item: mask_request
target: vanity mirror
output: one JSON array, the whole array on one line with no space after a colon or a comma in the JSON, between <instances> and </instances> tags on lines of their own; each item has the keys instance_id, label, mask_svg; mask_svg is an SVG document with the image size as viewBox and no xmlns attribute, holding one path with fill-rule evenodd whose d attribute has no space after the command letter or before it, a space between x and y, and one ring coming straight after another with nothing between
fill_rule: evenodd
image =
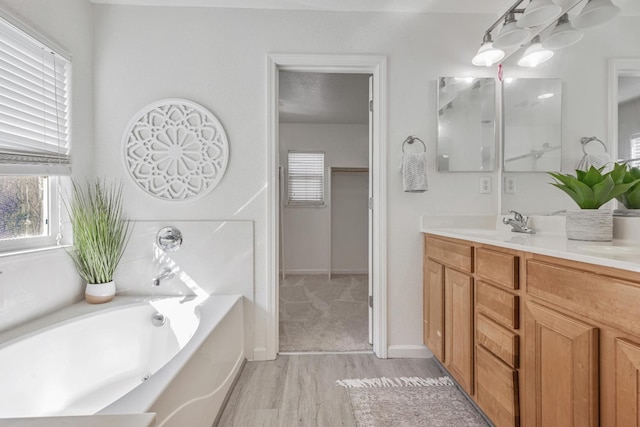
<instances>
[{"instance_id":1,"label":"vanity mirror","mask_svg":"<svg viewBox=\"0 0 640 427\"><path fill-rule=\"evenodd\" d=\"M512 78L503 82L503 115L504 119L503 156L504 161L503 168L505 172L537 172L558 171L561 167L561 152L562 130L561 112L562 86L560 79L534 78Z\"/></svg>"},{"instance_id":2,"label":"vanity mirror","mask_svg":"<svg viewBox=\"0 0 640 427\"><path fill-rule=\"evenodd\" d=\"M640 166L640 59L611 59L610 64L610 134L611 141L615 142L614 150L618 161L626 161L635 166Z\"/></svg>"},{"instance_id":3,"label":"vanity mirror","mask_svg":"<svg viewBox=\"0 0 640 427\"><path fill-rule=\"evenodd\" d=\"M448 171L464 172L483 171L493 171L495 166L496 135L495 130L495 80L491 78L471 78L441 77L437 79L438 87L437 95L438 119L437 154L437 168L439 172Z\"/></svg>"}]
</instances>

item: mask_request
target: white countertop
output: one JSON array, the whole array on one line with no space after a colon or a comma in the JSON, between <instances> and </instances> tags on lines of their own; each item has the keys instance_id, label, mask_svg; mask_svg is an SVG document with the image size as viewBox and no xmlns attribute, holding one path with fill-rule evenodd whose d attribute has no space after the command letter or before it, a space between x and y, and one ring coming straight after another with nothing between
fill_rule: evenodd
<instances>
[{"instance_id":1,"label":"white countertop","mask_svg":"<svg viewBox=\"0 0 640 427\"><path fill-rule=\"evenodd\" d=\"M447 237L460 239L522 251L621 269L640 273L640 241L616 239L610 242L597 242L568 240L564 234L558 232L558 227L548 232L540 231L535 234L527 234L510 232L510 227L495 223L492 228L489 221L485 220L481 227L477 228L477 221L462 223L458 226L452 226L451 221L444 227L440 219L431 220L430 217L422 217L421 224L421 232Z\"/></svg>"}]
</instances>

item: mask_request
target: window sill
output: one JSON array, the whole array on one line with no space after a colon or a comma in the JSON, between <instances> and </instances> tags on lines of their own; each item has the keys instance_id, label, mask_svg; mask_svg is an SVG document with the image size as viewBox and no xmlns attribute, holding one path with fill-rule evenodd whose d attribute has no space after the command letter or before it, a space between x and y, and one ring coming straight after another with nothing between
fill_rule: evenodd
<instances>
[{"instance_id":1,"label":"window sill","mask_svg":"<svg viewBox=\"0 0 640 427\"><path fill-rule=\"evenodd\" d=\"M56 250L68 248L72 247L72 245L56 245L54 246L48 246L36 248L22 249L16 249L12 250L0 251L0 258L28 254Z\"/></svg>"}]
</instances>

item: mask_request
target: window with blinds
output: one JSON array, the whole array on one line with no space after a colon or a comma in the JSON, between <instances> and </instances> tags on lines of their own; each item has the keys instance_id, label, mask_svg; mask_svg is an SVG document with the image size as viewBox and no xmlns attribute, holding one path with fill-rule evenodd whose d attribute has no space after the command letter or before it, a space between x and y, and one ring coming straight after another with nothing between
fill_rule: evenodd
<instances>
[{"instance_id":1,"label":"window with blinds","mask_svg":"<svg viewBox=\"0 0 640 427\"><path fill-rule=\"evenodd\" d=\"M33 38L4 19L0 19L0 174L65 175L70 174L69 105L69 91L71 64L67 59Z\"/></svg>"},{"instance_id":2,"label":"window with blinds","mask_svg":"<svg viewBox=\"0 0 640 427\"><path fill-rule=\"evenodd\" d=\"M320 152L300 152L290 151L288 154L288 200L289 204L294 205L319 206L324 204L324 153Z\"/></svg>"},{"instance_id":3,"label":"window with blinds","mask_svg":"<svg viewBox=\"0 0 640 427\"><path fill-rule=\"evenodd\" d=\"M69 89L71 82L71 66L67 53L41 35L3 13L0 17L0 251L22 250L57 245L60 222L60 201L57 186L61 178L51 175L70 175L70 143L69 130L70 110Z\"/></svg>"},{"instance_id":4,"label":"window with blinds","mask_svg":"<svg viewBox=\"0 0 640 427\"><path fill-rule=\"evenodd\" d=\"M640 134L633 134L630 141L631 153L631 159L640 159ZM638 161L633 163L638 164Z\"/></svg>"}]
</instances>

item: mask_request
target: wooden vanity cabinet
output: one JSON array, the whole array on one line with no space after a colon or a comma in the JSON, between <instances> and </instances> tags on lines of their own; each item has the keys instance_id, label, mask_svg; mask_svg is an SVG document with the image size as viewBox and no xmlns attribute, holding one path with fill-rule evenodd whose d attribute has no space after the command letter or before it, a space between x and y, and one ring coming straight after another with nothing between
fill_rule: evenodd
<instances>
[{"instance_id":1,"label":"wooden vanity cabinet","mask_svg":"<svg viewBox=\"0 0 640 427\"><path fill-rule=\"evenodd\" d=\"M445 291L444 276L444 266L430 259L426 259L424 263L423 304L424 309L423 318L424 323L423 332L424 344L429 348L437 359L444 363L444 302Z\"/></svg>"},{"instance_id":2,"label":"wooden vanity cabinet","mask_svg":"<svg viewBox=\"0 0 640 427\"><path fill-rule=\"evenodd\" d=\"M473 325L474 315L473 278L471 274L473 267L473 249L470 245L449 240L425 236L425 247L423 295L424 299L423 314L424 328L423 332L425 344L468 394L473 395L474 379L474 356Z\"/></svg>"},{"instance_id":3,"label":"wooden vanity cabinet","mask_svg":"<svg viewBox=\"0 0 640 427\"><path fill-rule=\"evenodd\" d=\"M425 239L424 280L424 342L443 365L497 427L510 426L564 426L640 427L640 273L436 236L426 234Z\"/></svg>"},{"instance_id":4,"label":"wooden vanity cabinet","mask_svg":"<svg viewBox=\"0 0 640 427\"><path fill-rule=\"evenodd\" d=\"M594 426L598 424L598 328L567 316L557 311L527 301L525 311L526 344L525 353L525 367L526 425L535 426Z\"/></svg>"},{"instance_id":5,"label":"wooden vanity cabinet","mask_svg":"<svg viewBox=\"0 0 640 427\"><path fill-rule=\"evenodd\" d=\"M474 355L473 278L467 274L445 267L445 360L444 365L468 394L473 394L474 384L473 379Z\"/></svg>"},{"instance_id":6,"label":"wooden vanity cabinet","mask_svg":"<svg viewBox=\"0 0 640 427\"><path fill-rule=\"evenodd\" d=\"M640 274L616 269L537 255L530 255L527 264L525 324L526 328L525 393L526 397L525 414L527 425L540 425L547 421L556 425L579 426L640 426L640 415L638 382L640 378ZM554 375L545 371L546 361L553 361L553 366L563 366ZM563 393L550 400L546 396L554 396L552 389L562 389Z\"/></svg>"}]
</instances>

